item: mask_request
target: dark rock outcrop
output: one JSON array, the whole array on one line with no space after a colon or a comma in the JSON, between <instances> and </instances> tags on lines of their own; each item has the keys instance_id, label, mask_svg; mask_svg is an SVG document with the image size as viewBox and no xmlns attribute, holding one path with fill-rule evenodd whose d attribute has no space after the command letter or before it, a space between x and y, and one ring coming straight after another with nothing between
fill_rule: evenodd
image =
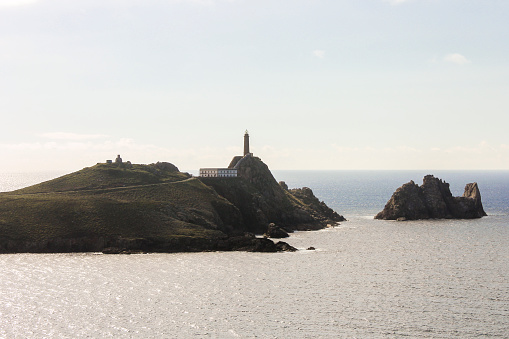
<instances>
[{"instance_id":1,"label":"dark rock outcrop","mask_svg":"<svg viewBox=\"0 0 509 339\"><path fill-rule=\"evenodd\" d=\"M270 223L268 227L267 231L265 234L266 237L271 238L284 238L289 237L289 235L286 231L281 228L277 226L273 223Z\"/></svg>"},{"instance_id":2,"label":"dark rock outcrop","mask_svg":"<svg viewBox=\"0 0 509 339\"><path fill-rule=\"evenodd\" d=\"M333 210L326 205L325 202L319 200L314 194L311 189L306 187L288 190L296 198L303 202L306 206L310 207L310 214L315 218L324 222L326 222L329 220L338 221L347 221L344 217Z\"/></svg>"},{"instance_id":3,"label":"dark rock outcrop","mask_svg":"<svg viewBox=\"0 0 509 339\"><path fill-rule=\"evenodd\" d=\"M288 190L276 181L266 164L258 158L249 154L241 158L235 157L231 162L238 171L238 178L199 178L203 183L211 187L220 195L225 198L240 211L243 217L244 224L239 226L243 231L263 234L267 229L268 223L274 223L288 231L297 230L318 230L345 220L345 219L317 199L309 188Z\"/></svg>"},{"instance_id":4,"label":"dark rock outcrop","mask_svg":"<svg viewBox=\"0 0 509 339\"><path fill-rule=\"evenodd\" d=\"M281 242L276 243L275 245L278 251L283 252L294 252L298 250L294 247L285 242L279 241Z\"/></svg>"},{"instance_id":5,"label":"dark rock outcrop","mask_svg":"<svg viewBox=\"0 0 509 339\"><path fill-rule=\"evenodd\" d=\"M275 243L269 239L263 238L257 238L254 236L246 234L247 235L241 236L229 237L219 244L218 248L215 248L215 250L228 251L237 251L260 252L272 252L283 251L277 248Z\"/></svg>"},{"instance_id":6,"label":"dark rock outcrop","mask_svg":"<svg viewBox=\"0 0 509 339\"><path fill-rule=\"evenodd\" d=\"M280 181L279 184L285 191L288 191L289 190L288 185L284 182L286 181Z\"/></svg>"},{"instance_id":7,"label":"dark rock outcrop","mask_svg":"<svg viewBox=\"0 0 509 339\"><path fill-rule=\"evenodd\" d=\"M179 171L178 167L171 163L165 162L158 162L156 163L150 165L150 166L160 171L166 171L175 172L179 172Z\"/></svg>"},{"instance_id":8,"label":"dark rock outcrop","mask_svg":"<svg viewBox=\"0 0 509 339\"><path fill-rule=\"evenodd\" d=\"M46 241L6 240L0 238L0 253L18 253L22 252L39 253L58 253L81 252L102 252L105 254L130 254L153 253L195 252L210 251L237 251L260 252L270 252L289 251L289 249L281 245L278 245L269 239L263 238L258 238L253 235L247 234L213 239L186 237L169 239L153 238L127 239L120 237L94 237L57 238Z\"/></svg>"},{"instance_id":9,"label":"dark rock outcrop","mask_svg":"<svg viewBox=\"0 0 509 339\"><path fill-rule=\"evenodd\" d=\"M374 219L398 220L439 219L443 218L466 219L480 218L486 215L482 205L480 192L476 183L471 183L466 185L464 193L462 197L453 197L449 188L449 184L431 175L426 175L423 180L423 184L420 187L412 181L398 188L387 203L383 211L376 215Z\"/></svg>"}]
</instances>

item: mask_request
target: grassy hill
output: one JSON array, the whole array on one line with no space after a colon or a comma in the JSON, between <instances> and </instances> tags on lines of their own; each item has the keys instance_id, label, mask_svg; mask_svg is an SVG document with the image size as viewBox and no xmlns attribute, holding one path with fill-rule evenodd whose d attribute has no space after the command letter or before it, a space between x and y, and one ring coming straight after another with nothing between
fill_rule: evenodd
<instances>
[{"instance_id":1,"label":"grassy hill","mask_svg":"<svg viewBox=\"0 0 509 339\"><path fill-rule=\"evenodd\" d=\"M104 245L95 245L91 243L90 247L107 246L108 239L142 239L165 241L184 238L197 239L221 239L238 224L243 223L241 213L229 202L197 179L166 166L146 165L135 165L130 168L123 168L113 165L99 164L56 179L16 191L0 194L0 251L8 251L9 247L21 242L27 246L38 247L43 251L48 242L84 238L92 239L95 244L99 238ZM101 250L101 248L92 248L89 250Z\"/></svg>"},{"instance_id":2,"label":"grassy hill","mask_svg":"<svg viewBox=\"0 0 509 339\"><path fill-rule=\"evenodd\" d=\"M243 160L244 167L240 168L243 178L194 178L168 163L159 163L147 165L115 164L98 164L58 178L12 192L0 193L0 253L17 252L58 252L101 251L109 247L149 251L164 251L231 250L236 249L266 251L276 251L273 242L248 236L237 236L246 232L264 233L269 223L275 222L290 229L318 229L341 220L338 215L316 199L310 190L299 196L281 187L275 180L266 165L258 158Z\"/></svg>"},{"instance_id":3,"label":"grassy hill","mask_svg":"<svg viewBox=\"0 0 509 339\"><path fill-rule=\"evenodd\" d=\"M190 174L179 172L178 168L171 164L167 163L157 163L148 165L108 164L100 163L94 166L85 168L79 171L45 182L21 189L14 192L21 193L61 192L65 191L86 190L105 188L121 187L178 181L190 178Z\"/></svg>"}]
</instances>

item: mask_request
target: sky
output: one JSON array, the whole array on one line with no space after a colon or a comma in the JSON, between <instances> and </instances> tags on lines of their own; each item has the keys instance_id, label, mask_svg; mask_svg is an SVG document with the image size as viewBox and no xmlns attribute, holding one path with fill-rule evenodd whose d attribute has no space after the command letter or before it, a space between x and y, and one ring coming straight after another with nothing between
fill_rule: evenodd
<instances>
[{"instance_id":1,"label":"sky","mask_svg":"<svg viewBox=\"0 0 509 339\"><path fill-rule=\"evenodd\" d=\"M59 170L76 170L120 156L134 163L172 162L182 170L227 166L233 156L242 154L244 131L249 129L251 150L272 169L375 170L437 169L442 170L509 169L509 0L109 0L0 0L0 172L25 172Z\"/></svg>"}]
</instances>

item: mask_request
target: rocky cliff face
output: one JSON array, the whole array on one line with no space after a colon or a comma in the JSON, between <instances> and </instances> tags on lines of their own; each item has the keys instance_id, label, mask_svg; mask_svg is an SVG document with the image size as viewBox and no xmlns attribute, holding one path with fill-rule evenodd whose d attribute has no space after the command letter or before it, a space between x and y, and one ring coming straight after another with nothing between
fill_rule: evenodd
<instances>
[{"instance_id":1,"label":"rocky cliff face","mask_svg":"<svg viewBox=\"0 0 509 339\"><path fill-rule=\"evenodd\" d=\"M202 182L214 188L216 192L237 207L243 216L244 224L243 230L256 233L265 233L270 222L290 230L321 229L331 224L346 220L317 199L309 188L293 190L288 190L286 186L278 184L266 164L256 157L252 156L247 156L236 162L239 178L200 178Z\"/></svg>"},{"instance_id":2,"label":"rocky cliff face","mask_svg":"<svg viewBox=\"0 0 509 339\"><path fill-rule=\"evenodd\" d=\"M423 185L420 187L411 181L398 188L387 203L383 211L374 216L377 219L394 220L415 220L420 219L443 218L465 219L480 218L486 215L482 205L480 192L476 183L471 183L466 185L464 193L462 197L453 197L449 188L449 184L431 175L426 175L423 180Z\"/></svg>"},{"instance_id":3,"label":"rocky cliff face","mask_svg":"<svg viewBox=\"0 0 509 339\"><path fill-rule=\"evenodd\" d=\"M307 207L307 211L311 214L312 217L324 223L330 223L331 220L336 222L343 221L347 221L344 217L333 210L326 205L325 202L319 200L314 194L311 189L306 187L288 190L292 195L303 203Z\"/></svg>"}]
</instances>

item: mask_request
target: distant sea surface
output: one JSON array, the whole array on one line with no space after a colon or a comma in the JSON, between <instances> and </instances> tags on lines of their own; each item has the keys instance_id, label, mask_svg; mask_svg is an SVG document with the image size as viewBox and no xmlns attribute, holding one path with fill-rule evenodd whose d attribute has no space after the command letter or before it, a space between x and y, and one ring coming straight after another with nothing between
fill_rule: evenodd
<instances>
[{"instance_id":1,"label":"distant sea surface","mask_svg":"<svg viewBox=\"0 0 509 339\"><path fill-rule=\"evenodd\" d=\"M309 186L319 198L349 220L334 228L313 232L297 232L285 241L302 250L295 253L254 253L232 252L127 255L105 255L93 253L61 254L26 254L0 255L0 338L55 338L112 337L135 338L389 338L399 337L420 338L509 338L509 171L342 171L273 171L277 180L284 180L291 188ZM466 183L477 181L488 217L474 220L437 220L402 222L373 220L373 216L382 209L396 188L412 179L420 185L425 174L432 174L450 183L453 195L462 195ZM53 178L63 173L41 173L37 174L0 174L0 191L8 191ZM305 250L312 245L316 250Z\"/></svg>"},{"instance_id":2,"label":"distant sea surface","mask_svg":"<svg viewBox=\"0 0 509 339\"><path fill-rule=\"evenodd\" d=\"M46 171L42 172L29 172L25 173L21 172L10 172L4 173L0 172L0 192L4 192L11 191L29 186L49 180L50 180L69 173L70 172L50 171Z\"/></svg>"}]
</instances>

